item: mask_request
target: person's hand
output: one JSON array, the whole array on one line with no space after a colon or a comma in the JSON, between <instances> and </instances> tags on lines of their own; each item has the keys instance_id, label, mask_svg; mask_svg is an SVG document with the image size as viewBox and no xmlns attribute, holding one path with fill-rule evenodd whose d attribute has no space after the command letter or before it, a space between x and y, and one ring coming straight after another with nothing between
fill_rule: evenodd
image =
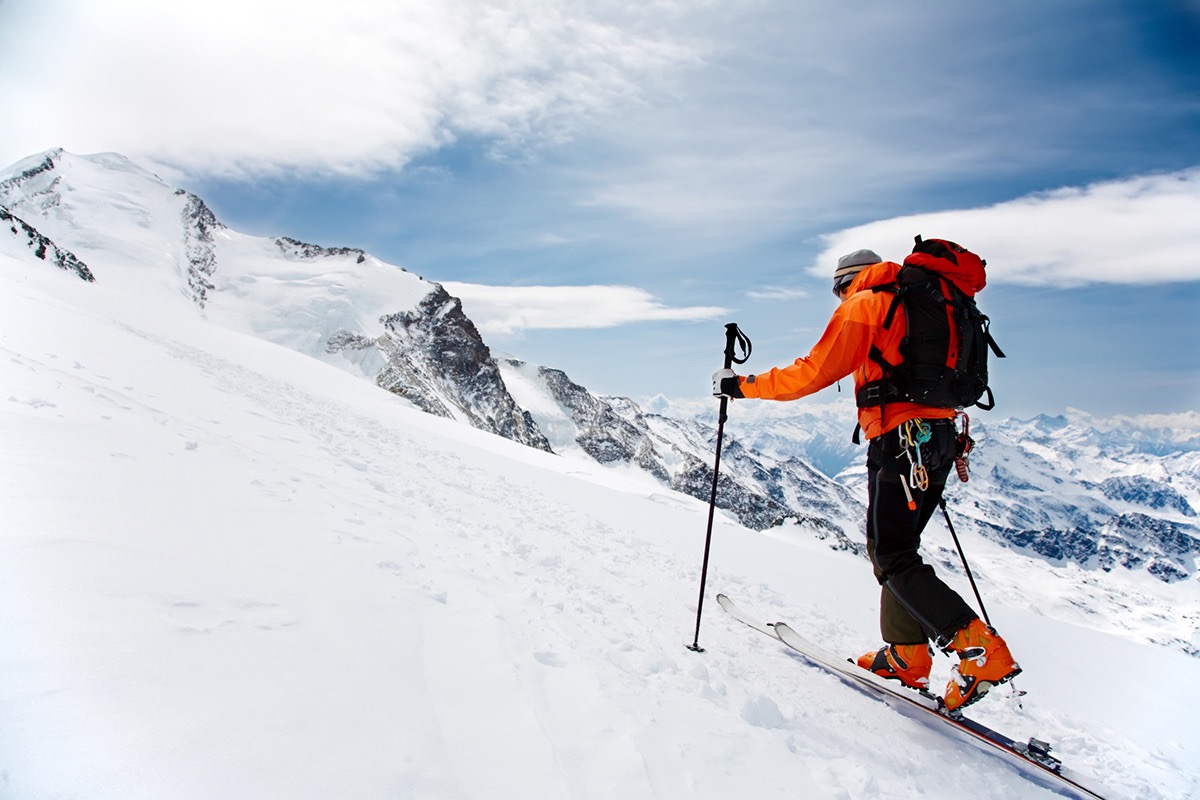
<instances>
[{"instance_id":1,"label":"person's hand","mask_svg":"<svg viewBox=\"0 0 1200 800\"><path fill-rule=\"evenodd\" d=\"M740 383L738 377L732 369L727 368L716 371L712 377L713 395L717 397L727 397L733 399L745 398L740 388Z\"/></svg>"}]
</instances>

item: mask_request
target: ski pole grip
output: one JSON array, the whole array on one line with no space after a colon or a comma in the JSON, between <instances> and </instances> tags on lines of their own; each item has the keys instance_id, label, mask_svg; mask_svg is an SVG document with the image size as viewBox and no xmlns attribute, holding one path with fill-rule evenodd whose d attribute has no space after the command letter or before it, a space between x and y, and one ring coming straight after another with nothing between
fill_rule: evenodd
<instances>
[{"instance_id":1,"label":"ski pole grip","mask_svg":"<svg viewBox=\"0 0 1200 800\"><path fill-rule=\"evenodd\" d=\"M748 337L741 331L736 323L727 323L726 328L726 344L724 354L724 369L730 369L734 363L741 364L746 362L751 354L752 344ZM736 351L739 347L742 353L741 357L736 356Z\"/></svg>"}]
</instances>

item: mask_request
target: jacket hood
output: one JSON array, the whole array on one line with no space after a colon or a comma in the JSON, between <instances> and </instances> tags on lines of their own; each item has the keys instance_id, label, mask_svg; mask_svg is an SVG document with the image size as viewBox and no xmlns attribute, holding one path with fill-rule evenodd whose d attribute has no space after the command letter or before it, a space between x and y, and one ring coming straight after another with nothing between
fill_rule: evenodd
<instances>
[{"instance_id":1,"label":"jacket hood","mask_svg":"<svg viewBox=\"0 0 1200 800\"><path fill-rule=\"evenodd\" d=\"M884 261L866 267L859 272L852 281L849 288L851 294L871 287L894 282L902 265L888 261Z\"/></svg>"}]
</instances>

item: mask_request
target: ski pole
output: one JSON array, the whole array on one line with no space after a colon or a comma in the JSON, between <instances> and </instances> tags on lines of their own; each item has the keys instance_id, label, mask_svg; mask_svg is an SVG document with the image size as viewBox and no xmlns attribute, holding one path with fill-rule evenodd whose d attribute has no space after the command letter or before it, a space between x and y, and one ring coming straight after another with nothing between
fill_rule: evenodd
<instances>
[{"instance_id":1,"label":"ski pole","mask_svg":"<svg viewBox=\"0 0 1200 800\"><path fill-rule=\"evenodd\" d=\"M713 525L715 512L724 425L727 419L728 396L721 396L720 402L713 474L699 592L697 615L694 642L687 649L697 652L705 652L698 643L709 560ZM724 353L724 369L730 369L734 363L742 364L749 358L751 350L751 342L739 329L736 323L730 323L726 326L726 341ZM735 346L740 347L742 354L741 358L735 357Z\"/></svg>"},{"instance_id":2,"label":"ski pole","mask_svg":"<svg viewBox=\"0 0 1200 800\"><path fill-rule=\"evenodd\" d=\"M940 506L971 586L980 609L984 621L990 629L991 624L979 591L952 523L947 508L945 498L943 497L938 500Z\"/></svg>"}]
</instances>

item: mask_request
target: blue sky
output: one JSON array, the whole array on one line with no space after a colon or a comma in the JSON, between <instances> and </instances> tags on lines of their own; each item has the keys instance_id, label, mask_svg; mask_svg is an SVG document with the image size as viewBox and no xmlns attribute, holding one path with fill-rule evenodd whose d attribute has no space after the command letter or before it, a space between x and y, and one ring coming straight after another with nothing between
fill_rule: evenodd
<instances>
[{"instance_id":1,"label":"blue sky","mask_svg":"<svg viewBox=\"0 0 1200 800\"><path fill-rule=\"evenodd\" d=\"M988 258L991 282L979 298L1010 358L993 369L1001 414L1023 416L1073 407L1100 414L1184 411L1200 407L1200 112L1200 1L1170 0L1006 3L664 0L409 0L403 4L353 0L338 3L214 0L203 5L130 0L0 0L0 77L6 85L0 158L5 164L55 146L79 153L119 151L205 199L225 223L243 232L357 247L457 290L493 348L563 369L593 391L634 396L702 397L721 356L724 322L737 321L755 341L749 372L787 363L808 351L834 307L828 277L838 253L866 246L899 261L915 233L956 239Z\"/></svg>"}]
</instances>

